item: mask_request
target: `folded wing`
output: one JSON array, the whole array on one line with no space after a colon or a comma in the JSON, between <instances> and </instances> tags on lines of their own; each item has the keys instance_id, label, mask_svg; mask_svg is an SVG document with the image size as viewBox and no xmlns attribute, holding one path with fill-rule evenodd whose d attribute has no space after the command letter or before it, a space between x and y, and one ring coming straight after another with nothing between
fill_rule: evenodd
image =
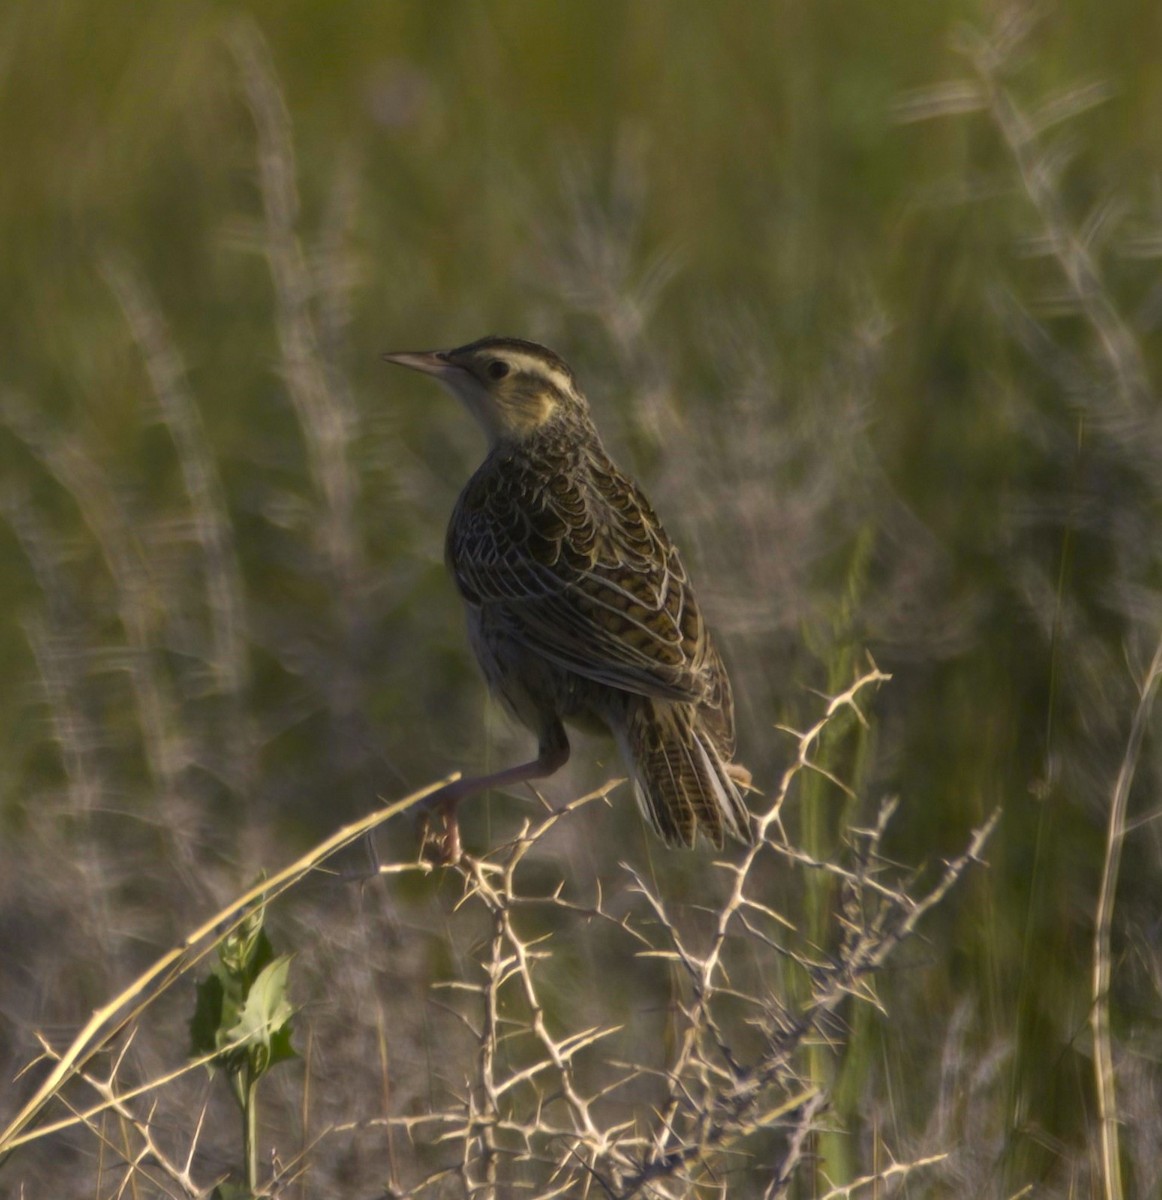
<instances>
[{"instance_id":1,"label":"folded wing","mask_svg":"<svg viewBox=\"0 0 1162 1200\"><path fill-rule=\"evenodd\" d=\"M585 471L564 468L546 477L542 464L533 470L515 456L504 462L486 462L462 494L449 529L447 553L450 568L464 597L472 604L500 606L513 636L529 649L582 676L627 692L704 705L717 712L723 733L731 736L728 685L678 554L641 491L606 460L587 463Z\"/></svg>"}]
</instances>

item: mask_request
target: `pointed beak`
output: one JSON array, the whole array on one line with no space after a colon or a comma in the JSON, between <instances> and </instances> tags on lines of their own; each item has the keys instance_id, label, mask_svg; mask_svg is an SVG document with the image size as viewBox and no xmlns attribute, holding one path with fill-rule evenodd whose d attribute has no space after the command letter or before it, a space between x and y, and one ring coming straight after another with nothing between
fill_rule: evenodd
<instances>
[{"instance_id":1,"label":"pointed beak","mask_svg":"<svg viewBox=\"0 0 1162 1200\"><path fill-rule=\"evenodd\" d=\"M383 361L409 368L434 378L444 389L465 405L484 428L491 440L495 441L497 436L495 404L484 386L468 368L457 363L452 356L456 351L428 351L424 352L395 352L382 354Z\"/></svg>"},{"instance_id":2,"label":"pointed beak","mask_svg":"<svg viewBox=\"0 0 1162 1200\"><path fill-rule=\"evenodd\" d=\"M462 369L447 360L444 352L434 351L432 352L400 352L386 353L381 356L384 361L406 367L439 378L446 378Z\"/></svg>"}]
</instances>

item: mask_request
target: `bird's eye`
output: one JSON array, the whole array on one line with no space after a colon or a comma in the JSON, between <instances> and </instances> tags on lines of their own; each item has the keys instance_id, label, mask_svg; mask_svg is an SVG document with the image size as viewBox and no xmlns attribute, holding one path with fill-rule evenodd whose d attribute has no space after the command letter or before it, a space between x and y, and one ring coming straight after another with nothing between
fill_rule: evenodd
<instances>
[{"instance_id":1,"label":"bird's eye","mask_svg":"<svg viewBox=\"0 0 1162 1200\"><path fill-rule=\"evenodd\" d=\"M504 378L508 374L510 369L508 364L501 360L492 360L488 365L486 369L489 376L492 380L499 380Z\"/></svg>"}]
</instances>

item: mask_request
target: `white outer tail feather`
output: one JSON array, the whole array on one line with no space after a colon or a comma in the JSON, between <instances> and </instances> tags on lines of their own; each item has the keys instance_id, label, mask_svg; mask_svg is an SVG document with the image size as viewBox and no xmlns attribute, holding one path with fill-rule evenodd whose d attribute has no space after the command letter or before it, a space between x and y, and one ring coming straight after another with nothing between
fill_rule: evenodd
<instances>
[{"instance_id":1,"label":"white outer tail feather","mask_svg":"<svg viewBox=\"0 0 1162 1200\"><path fill-rule=\"evenodd\" d=\"M634 753L630 728L617 730L619 749L633 779L635 798L642 816L661 839L671 846L691 846L699 829L715 843L720 843L719 831L744 843L751 841L749 812L736 783L716 746L705 730L699 727L697 711L679 714L679 706L661 702L646 719L662 733L664 744L680 757L681 765L676 775L670 753L663 756L668 775L669 793L683 801L682 811L675 811L656 779L651 780L646 759ZM713 826L698 816L699 808L713 811L715 818ZM654 755L655 771L658 758Z\"/></svg>"},{"instance_id":2,"label":"white outer tail feather","mask_svg":"<svg viewBox=\"0 0 1162 1200\"><path fill-rule=\"evenodd\" d=\"M709 779L714 790L714 796L726 832L736 840L749 841L749 813L733 779L729 776L717 750L701 731L695 733L695 742L701 757L704 769L703 777Z\"/></svg>"}]
</instances>

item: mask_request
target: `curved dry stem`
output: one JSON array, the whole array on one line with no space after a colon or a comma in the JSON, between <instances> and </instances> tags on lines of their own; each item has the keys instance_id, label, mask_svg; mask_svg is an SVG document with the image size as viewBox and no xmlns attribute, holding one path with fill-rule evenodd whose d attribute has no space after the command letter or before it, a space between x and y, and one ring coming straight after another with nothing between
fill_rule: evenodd
<instances>
[{"instance_id":1,"label":"curved dry stem","mask_svg":"<svg viewBox=\"0 0 1162 1200\"><path fill-rule=\"evenodd\" d=\"M168 951L110 1001L98 1009L66 1049L60 1053L55 1066L33 1096L0 1133L0 1157L5 1157L17 1147L79 1123L77 1117L35 1129L30 1128L45 1106L84 1065L168 989L206 957L220 941L248 918L251 908L258 903L267 903L286 892L337 852L361 838L380 825L412 807L449 782L446 778L344 827L278 873L246 891L188 935L181 944ZM428 870L426 864L416 863L416 870Z\"/></svg>"}]
</instances>

